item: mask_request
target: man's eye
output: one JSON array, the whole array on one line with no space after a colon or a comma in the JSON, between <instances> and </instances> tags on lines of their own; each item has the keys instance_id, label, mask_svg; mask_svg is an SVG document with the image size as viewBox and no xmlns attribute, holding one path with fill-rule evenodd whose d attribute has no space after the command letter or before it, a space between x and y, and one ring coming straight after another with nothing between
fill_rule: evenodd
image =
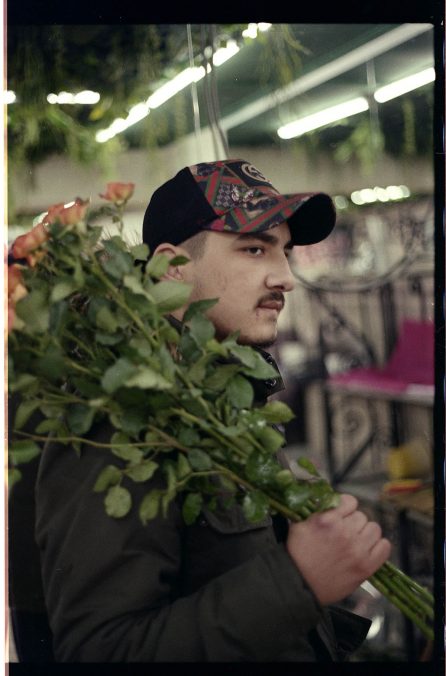
<instances>
[{"instance_id":1,"label":"man's eye","mask_svg":"<svg viewBox=\"0 0 446 676\"><path fill-rule=\"evenodd\" d=\"M259 256L264 253L264 247L254 246L252 247L248 247L243 250L254 256Z\"/></svg>"}]
</instances>

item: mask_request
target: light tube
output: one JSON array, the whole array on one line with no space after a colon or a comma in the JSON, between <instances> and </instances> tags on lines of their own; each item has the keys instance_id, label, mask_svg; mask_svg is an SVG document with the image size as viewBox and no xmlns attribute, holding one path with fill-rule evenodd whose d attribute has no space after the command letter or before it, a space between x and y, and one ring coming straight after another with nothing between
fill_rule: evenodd
<instances>
[{"instance_id":1,"label":"light tube","mask_svg":"<svg viewBox=\"0 0 446 676\"><path fill-rule=\"evenodd\" d=\"M226 47L221 48L216 51L213 56L213 64L217 67L226 61L239 52L240 48L237 46L236 42L232 40L228 40Z\"/></svg>"},{"instance_id":2,"label":"light tube","mask_svg":"<svg viewBox=\"0 0 446 676\"><path fill-rule=\"evenodd\" d=\"M429 68L377 89L374 94L374 97L377 102L382 103L402 95L417 88L425 85L435 80L435 69L431 67Z\"/></svg>"},{"instance_id":3,"label":"light tube","mask_svg":"<svg viewBox=\"0 0 446 676\"><path fill-rule=\"evenodd\" d=\"M47 95L47 101L51 104L67 104L71 105L78 104L96 104L100 99L100 95L98 92L94 92L90 90L85 90L75 94L63 91L58 94L51 93Z\"/></svg>"},{"instance_id":4,"label":"light tube","mask_svg":"<svg viewBox=\"0 0 446 676\"><path fill-rule=\"evenodd\" d=\"M359 97L343 103L323 110L317 113L298 119L279 128L277 132L280 138L287 139L299 136L309 131L322 127L331 123L368 110L369 106L367 99L364 97Z\"/></svg>"},{"instance_id":5,"label":"light tube","mask_svg":"<svg viewBox=\"0 0 446 676\"><path fill-rule=\"evenodd\" d=\"M189 67L181 72L171 80L163 85L152 94L147 100L147 104L149 108L154 109L160 106L177 93L193 82L196 82L206 75L204 67Z\"/></svg>"}]
</instances>

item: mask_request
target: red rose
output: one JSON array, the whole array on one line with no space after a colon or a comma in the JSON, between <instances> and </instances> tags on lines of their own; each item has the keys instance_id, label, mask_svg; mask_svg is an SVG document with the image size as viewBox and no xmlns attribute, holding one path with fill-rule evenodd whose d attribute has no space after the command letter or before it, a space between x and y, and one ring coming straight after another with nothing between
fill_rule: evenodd
<instances>
[{"instance_id":1,"label":"red rose","mask_svg":"<svg viewBox=\"0 0 446 676\"><path fill-rule=\"evenodd\" d=\"M121 205L127 202L133 194L135 186L135 183L108 182L106 188L105 194L100 194L100 198L101 197L116 204L117 205Z\"/></svg>"},{"instance_id":2,"label":"red rose","mask_svg":"<svg viewBox=\"0 0 446 676\"><path fill-rule=\"evenodd\" d=\"M45 223L53 223L57 221L66 226L73 225L84 219L89 205L89 200L84 201L77 197L73 204L66 206L62 202L49 207L48 212L42 221Z\"/></svg>"},{"instance_id":3,"label":"red rose","mask_svg":"<svg viewBox=\"0 0 446 676\"><path fill-rule=\"evenodd\" d=\"M48 239L49 235L43 223L38 223L32 230L21 236L17 237L12 246L12 254L16 260L25 257L31 252L38 248Z\"/></svg>"}]
</instances>

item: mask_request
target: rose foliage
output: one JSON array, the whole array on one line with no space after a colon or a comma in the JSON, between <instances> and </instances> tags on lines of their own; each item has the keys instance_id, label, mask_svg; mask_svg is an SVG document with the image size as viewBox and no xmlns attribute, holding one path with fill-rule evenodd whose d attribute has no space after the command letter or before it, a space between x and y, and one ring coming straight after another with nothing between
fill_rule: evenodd
<instances>
[{"instance_id":1,"label":"rose foliage","mask_svg":"<svg viewBox=\"0 0 446 676\"><path fill-rule=\"evenodd\" d=\"M285 441L274 425L289 421L294 415L284 403L276 401L254 408L253 380L277 377L277 371L252 348L237 344L237 333L217 342L214 327L204 314L218 299L195 302L188 307L181 330L174 327L166 315L187 303L191 289L184 283L161 280L169 265L167 257L158 254L142 265L149 253L146 244L128 245L120 234L101 240L102 228L88 221L88 204L78 198L71 206L55 205L40 224L13 244L13 254L23 259L9 268L8 310L9 322L8 376L10 393L18 399L9 448L10 484L20 478L20 466L37 456L49 436L66 447L66 452L80 452L96 424L107 423L113 430L107 443L99 444L108 460L93 489L104 496L104 508L111 517L121 518L135 508L144 524L159 514L165 515L170 502L179 496L186 524L194 523L204 505L211 509L240 502L248 520L259 521L269 513L279 512L292 520L303 520L313 513L336 505L340 497L317 472L309 460L300 460L307 478L297 478L277 462L276 453ZM369 580L427 634L432 636L432 596L388 562ZM122 226L122 207L133 192L133 184L110 184L103 197L113 204L105 206L105 213ZM133 504L132 484L149 482L155 474L163 478L164 489L148 489L140 504ZM176 258L171 264L183 265L188 259Z\"/></svg>"}]
</instances>

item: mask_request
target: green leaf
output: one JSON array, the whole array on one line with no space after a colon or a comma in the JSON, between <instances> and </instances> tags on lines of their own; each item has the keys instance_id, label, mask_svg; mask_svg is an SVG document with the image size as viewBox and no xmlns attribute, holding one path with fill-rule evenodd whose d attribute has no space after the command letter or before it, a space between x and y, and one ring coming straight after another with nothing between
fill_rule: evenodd
<instances>
[{"instance_id":1,"label":"green leaf","mask_svg":"<svg viewBox=\"0 0 446 676\"><path fill-rule=\"evenodd\" d=\"M102 345L111 346L115 345L122 341L124 337L122 334L118 334L116 333L112 334L106 333L100 331L96 331L94 335L96 341Z\"/></svg>"},{"instance_id":2,"label":"green leaf","mask_svg":"<svg viewBox=\"0 0 446 676\"><path fill-rule=\"evenodd\" d=\"M304 457L300 457L299 459L298 457L297 463L300 467L304 469L311 475L316 477L320 476L318 471L312 462L308 459Z\"/></svg>"},{"instance_id":3,"label":"green leaf","mask_svg":"<svg viewBox=\"0 0 446 676\"><path fill-rule=\"evenodd\" d=\"M160 312L164 313L169 312L182 307L185 305L190 295L192 289L192 285L181 282L171 281L161 281L154 285L151 289L150 295L152 296Z\"/></svg>"},{"instance_id":4,"label":"green leaf","mask_svg":"<svg viewBox=\"0 0 446 676\"><path fill-rule=\"evenodd\" d=\"M76 260L75 263L73 274L73 279L77 287L83 287L83 286L85 282L85 278L82 270L82 266L79 260Z\"/></svg>"},{"instance_id":5,"label":"green leaf","mask_svg":"<svg viewBox=\"0 0 446 676\"><path fill-rule=\"evenodd\" d=\"M266 427L254 428L254 435L262 445L265 451L267 451L271 453L275 453L279 448L283 446L285 441L283 435L279 432L271 427L267 426Z\"/></svg>"},{"instance_id":6,"label":"green leaf","mask_svg":"<svg viewBox=\"0 0 446 676\"><path fill-rule=\"evenodd\" d=\"M145 244L142 243L134 246L130 248L130 252L134 259L137 260L145 260L148 258L149 252L149 247Z\"/></svg>"},{"instance_id":7,"label":"green leaf","mask_svg":"<svg viewBox=\"0 0 446 676\"><path fill-rule=\"evenodd\" d=\"M187 455L189 462L193 469L197 471L204 471L208 470L212 468L212 461L208 454L203 451L199 449L191 449Z\"/></svg>"},{"instance_id":8,"label":"green leaf","mask_svg":"<svg viewBox=\"0 0 446 676\"><path fill-rule=\"evenodd\" d=\"M22 478L22 474L20 470L18 468L14 467L8 469L8 487L10 491L16 483Z\"/></svg>"},{"instance_id":9,"label":"green leaf","mask_svg":"<svg viewBox=\"0 0 446 676\"><path fill-rule=\"evenodd\" d=\"M203 496L199 493L188 493L183 503L182 508L182 513L184 521L186 525L190 525L194 523L198 517L200 513L203 503Z\"/></svg>"},{"instance_id":10,"label":"green leaf","mask_svg":"<svg viewBox=\"0 0 446 676\"><path fill-rule=\"evenodd\" d=\"M189 475L193 471L185 455L181 452L178 457L177 464L176 472L177 476L180 480Z\"/></svg>"},{"instance_id":11,"label":"green leaf","mask_svg":"<svg viewBox=\"0 0 446 676\"><path fill-rule=\"evenodd\" d=\"M265 360L259 352L247 346L235 346L230 349L230 352L239 359L245 365L241 370L246 375L252 378L261 379L279 378L280 375L276 368Z\"/></svg>"},{"instance_id":12,"label":"green leaf","mask_svg":"<svg viewBox=\"0 0 446 676\"><path fill-rule=\"evenodd\" d=\"M208 299L197 301L192 302L187 309L183 317L183 322L186 323L190 321L194 317L197 315L202 315L209 309L218 303L218 297L213 299Z\"/></svg>"},{"instance_id":13,"label":"green leaf","mask_svg":"<svg viewBox=\"0 0 446 676\"><path fill-rule=\"evenodd\" d=\"M223 365L217 365L215 371L207 378L205 380L203 384L204 387L212 390L219 391L224 390L231 379L240 369L239 365L235 364L225 364Z\"/></svg>"},{"instance_id":14,"label":"green leaf","mask_svg":"<svg viewBox=\"0 0 446 676\"><path fill-rule=\"evenodd\" d=\"M76 284L74 280L69 278L66 278L57 283L52 289L50 296L50 300L54 303L64 299L71 294L76 290Z\"/></svg>"},{"instance_id":15,"label":"green leaf","mask_svg":"<svg viewBox=\"0 0 446 676\"><path fill-rule=\"evenodd\" d=\"M277 472L281 470L281 466L279 464L272 456L268 455L267 456L256 453L251 453L248 458L245 468L246 476L250 482L262 488L266 488L274 484L275 479Z\"/></svg>"},{"instance_id":16,"label":"green leaf","mask_svg":"<svg viewBox=\"0 0 446 676\"><path fill-rule=\"evenodd\" d=\"M190 332L193 338L194 338L198 345L203 346L210 340L214 337L215 333L215 328L212 322L201 314L195 314L189 322Z\"/></svg>"},{"instance_id":17,"label":"green leaf","mask_svg":"<svg viewBox=\"0 0 446 676\"><path fill-rule=\"evenodd\" d=\"M306 500L311 496L311 490L308 482L297 482L297 481L287 487L284 492L284 497L286 505L291 509L295 509L301 507Z\"/></svg>"},{"instance_id":18,"label":"green leaf","mask_svg":"<svg viewBox=\"0 0 446 676\"><path fill-rule=\"evenodd\" d=\"M155 254L150 260L147 264L145 270L145 274L157 279L161 278L167 271L170 265L170 260L167 255L161 254Z\"/></svg>"},{"instance_id":19,"label":"green leaf","mask_svg":"<svg viewBox=\"0 0 446 676\"><path fill-rule=\"evenodd\" d=\"M68 316L69 305L67 301L61 301L52 304L50 308L49 329L49 333L52 335L57 335L61 331L64 324L66 323Z\"/></svg>"},{"instance_id":20,"label":"green leaf","mask_svg":"<svg viewBox=\"0 0 446 676\"><path fill-rule=\"evenodd\" d=\"M80 377L75 376L71 378L71 382L75 385L77 391L85 397L90 398L97 398L101 396L103 392L99 384L95 382L88 379L84 376Z\"/></svg>"},{"instance_id":21,"label":"green leaf","mask_svg":"<svg viewBox=\"0 0 446 676\"><path fill-rule=\"evenodd\" d=\"M178 440L181 445L186 446L190 446L197 445L200 441L200 435L198 431L194 429L187 427L182 427L178 434Z\"/></svg>"},{"instance_id":22,"label":"green leaf","mask_svg":"<svg viewBox=\"0 0 446 676\"><path fill-rule=\"evenodd\" d=\"M37 443L31 440L22 440L13 442L9 451L9 455L14 465L18 465L28 463L40 454L41 450Z\"/></svg>"},{"instance_id":23,"label":"green leaf","mask_svg":"<svg viewBox=\"0 0 446 676\"><path fill-rule=\"evenodd\" d=\"M62 421L59 417L58 419L51 418L43 420L35 429L36 434L44 434L48 432L56 431L63 425Z\"/></svg>"},{"instance_id":24,"label":"green leaf","mask_svg":"<svg viewBox=\"0 0 446 676\"><path fill-rule=\"evenodd\" d=\"M150 492L146 494L141 502L139 509L139 515L141 520L144 525L146 525L148 521L152 520L158 515L160 504L161 499L162 491L158 489L155 489Z\"/></svg>"},{"instance_id":25,"label":"green leaf","mask_svg":"<svg viewBox=\"0 0 446 676\"><path fill-rule=\"evenodd\" d=\"M122 472L114 465L107 465L103 469L98 476L93 488L93 492L102 492L108 488L112 485L116 485L121 479Z\"/></svg>"},{"instance_id":26,"label":"green leaf","mask_svg":"<svg viewBox=\"0 0 446 676\"><path fill-rule=\"evenodd\" d=\"M242 506L244 514L248 521L253 522L261 521L268 515L269 509L268 501L265 495L264 495L259 491L251 491L245 495L242 502Z\"/></svg>"},{"instance_id":27,"label":"green leaf","mask_svg":"<svg viewBox=\"0 0 446 676\"><path fill-rule=\"evenodd\" d=\"M8 469L8 489L11 490L14 485L22 478L22 474L20 470L15 467L11 467L9 468Z\"/></svg>"},{"instance_id":28,"label":"green leaf","mask_svg":"<svg viewBox=\"0 0 446 676\"><path fill-rule=\"evenodd\" d=\"M119 238L112 238L109 240L104 240L104 249L112 256L102 261L102 267L108 274L117 279L121 279L132 271L134 265L132 256L127 252L122 250L118 244L116 243Z\"/></svg>"},{"instance_id":29,"label":"green leaf","mask_svg":"<svg viewBox=\"0 0 446 676\"><path fill-rule=\"evenodd\" d=\"M14 429L18 430L23 428L26 423L34 411L39 407L40 403L38 400L32 399L34 400L25 400L21 402L17 409L14 422Z\"/></svg>"},{"instance_id":30,"label":"green leaf","mask_svg":"<svg viewBox=\"0 0 446 676\"><path fill-rule=\"evenodd\" d=\"M11 382L9 386L9 392L17 392L25 390L29 392L32 387L38 386L38 379L35 375L26 373L22 373L15 377L14 382Z\"/></svg>"},{"instance_id":31,"label":"green leaf","mask_svg":"<svg viewBox=\"0 0 446 676\"><path fill-rule=\"evenodd\" d=\"M227 394L230 402L236 409L249 408L252 406L254 396L254 391L252 385L247 379L240 375L235 375L233 379L229 383L227 387Z\"/></svg>"},{"instance_id":32,"label":"green leaf","mask_svg":"<svg viewBox=\"0 0 446 676\"><path fill-rule=\"evenodd\" d=\"M206 373L206 368L208 364L211 360L215 359L215 355L211 354L205 353L195 362L191 366L188 370L188 377L192 382L197 384L201 384L205 377Z\"/></svg>"},{"instance_id":33,"label":"green leaf","mask_svg":"<svg viewBox=\"0 0 446 676\"><path fill-rule=\"evenodd\" d=\"M190 261L190 258L187 257L182 255L177 255L170 260L170 265L173 266L179 266L184 265Z\"/></svg>"},{"instance_id":34,"label":"green leaf","mask_svg":"<svg viewBox=\"0 0 446 676\"><path fill-rule=\"evenodd\" d=\"M123 460L126 460L131 463L135 464L139 463L143 459L144 455L140 449L130 445L130 440L128 436L122 432L116 432L111 436L110 442L112 445L112 453Z\"/></svg>"},{"instance_id":35,"label":"green leaf","mask_svg":"<svg viewBox=\"0 0 446 676\"><path fill-rule=\"evenodd\" d=\"M276 474L275 479L276 483L280 486L285 487L291 484L294 480L294 476L290 470L286 469L282 469Z\"/></svg>"},{"instance_id":36,"label":"green leaf","mask_svg":"<svg viewBox=\"0 0 446 676\"><path fill-rule=\"evenodd\" d=\"M123 279L123 284L124 282L125 287L132 291L133 293L141 295L145 297L148 301L153 302L153 300L148 292L144 288L140 280L133 275L125 275Z\"/></svg>"},{"instance_id":37,"label":"green leaf","mask_svg":"<svg viewBox=\"0 0 446 676\"><path fill-rule=\"evenodd\" d=\"M141 450L135 447L129 446L123 446L117 445L112 448L113 455L133 464L140 463L143 457L143 454ZM112 440L112 443L118 444L119 442ZM117 434L121 434L119 431Z\"/></svg>"},{"instance_id":38,"label":"green leaf","mask_svg":"<svg viewBox=\"0 0 446 676\"><path fill-rule=\"evenodd\" d=\"M159 373L148 367L143 367L129 377L124 384L127 387L136 387L142 389L147 389L164 390L172 388L172 384L168 381Z\"/></svg>"},{"instance_id":39,"label":"green leaf","mask_svg":"<svg viewBox=\"0 0 446 676\"><path fill-rule=\"evenodd\" d=\"M90 430L92 424L95 416L95 409L83 404L74 404L69 407L66 418L69 429L75 434L81 436Z\"/></svg>"},{"instance_id":40,"label":"green leaf","mask_svg":"<svg viewBox=\"0 0 446 676\"><path fill-rule=\"evenodd\" d=\"M106 370L101 380L102 387L107 393L111 394L120 387L123 386L128 379L137 372L137 368L124 357L119 359L110 367Z\"/></svg>"},{"instance_id":41,"label":"green leaf","mask_svg":"<svg viewBox=\"0 0 446 676\"><path fill-rule=\"evenodd\" d=\"M257 365L257 357L258 353L250 346L238 345L234 345L230 350L231 354L237 358L242 364L248 367L253 368Z\"/></svg>"},{"instance_id":42,"label":"green leaf","mask_svg":"<svg viewBox=\"0 0 446 676\"><path fill-rule=\"evenodd\" d=\"M268 403L260 409L258 409L263 419L268 423L286 423L295 418L294 412L283 402L276 400Z\"/></svg>"},{"instance_id":43,"label":"green leaf","mask_svg":"<svg viewBox=\"0 0 446 676\"><path fill-rule=\"evenodd\" d=\"M143 482L148 480L152 477L159 466L158 464L150 460L146 460L126 470L125 469L125 474L129 477L136 482Z\"/></svg>"},{"instance_id":44,"label":"green leaf","mask_svg":"<svg viewBox=\"0 0 446 676\"><path fill-rule=\"evenodd\" d=\"M118 323L116 318L107 306L103 305L98 311L95 318L97 326L101 329L108 332L113 333L118 329Z\"/></svg>"},{"instance_id":45,"label":"green leaf","mask_svg":"<svg viewBox=\"0 0 446 676\"><path fill-rule=\"evenodd\" d=\"M39 334L44 333L48 330L50 313L46 296L41 290L30 291L28 295L21 299L16 304L16 313L25 323L25 331L28 333L34 333Z\"/></svg>"},{"instance_id":46,"label":"green leaf","mask_svg":"<svg viewBox=\"0 0 446 676\"><path fill-rule=\"evenodd\" d=\"M35 369L38 374L43 376L52 382L56 382L66 377L69 369L68 365L67 365L65 356L61 350L54 346L50 346L44 355L40 358L36 360Z\"/></svg>"},{"instance_id":47,"label":"green leaf","mask_svg":"<svg viewBox=\"0 0 446 676\"><path fill-rule=\"evenodd\" d=\"M116 518L121 518L127 515L131 508L132 501L131 496L128 490L120 486L116 485L108 489L104 502L106 511L109 516Z\"/></svg>"}]
</instances>

